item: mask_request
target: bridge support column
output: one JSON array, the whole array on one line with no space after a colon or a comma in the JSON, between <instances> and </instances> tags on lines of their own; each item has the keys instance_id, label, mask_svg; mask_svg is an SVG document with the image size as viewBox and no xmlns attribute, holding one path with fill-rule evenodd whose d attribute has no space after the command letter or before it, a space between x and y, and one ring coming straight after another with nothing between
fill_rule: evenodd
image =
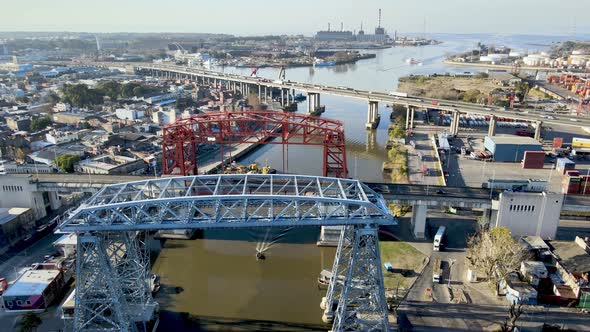
<instances>
[{"instance_id":1,"label":"bridge support column","mask_svg":"<svg viewBox=\"0 0 590 332\"><path fill-rule=\"evenodd\" d=\"M534 135L534 139L538 141L541 139L542 125L543 123L541 121L537 121L539 122L536 122L536 126Z\"/></svg>"},{"instance_id":2,"label":"bridge support column","mask_svg":"<svg viewBox=\"0 0 590 332\"><path fill-rule=\"evenodd\" d=\"M406 114L405 129L407 130L411 128L410 125L410 115L411 109L409 105L406 105Z\"/></svg>"},{"instance_id":3,"label":"bridge support column","mask_svg":"<svg viewBox=\"0 0 590 332\"><path fill-rule=\"evenodd\" d=\"M320 105L320 95L319 93L315 93L309 92L308 95L307 99L308 109L308 114L316 116L322 113L322 109Z\"/></svg>"},{"instance_id":4,"label":"bridge support column","mask_svg":"<svg viewBox=\"0 0 590 332\"><path fill-rule=\"evenodd\" d=\"M268 88L266 85L264 88L264 101L267 102L268 102Z\"/></svg>"},{"instance_id":5,"label":"bridge support column","mask_svg":"<svg viewBox=\"0 0 590 332\"><path fill-rule=\"evenodd\" d=\"M283 88L279 89L281 90L280 103L282 107L283 105L283 108L286 104L285 99L285 92Z\"/></svg>"},{"instance_id":6,"label":"bridge support column","mask_svg":"<svg viewBox=\"0 0 590 332\"><path fill-rule=\"evenodd\" d=\"M379 123L378 118L379 120L378 107L378 102L376 101L369 101L368 104L368 111L367 118L366 129L375 129L378 125Z\"/></svg>"},{"instance_id":7,"label":"bridge support column","mask_svg":"<svg viewBox=\"0 0 590 332\"><path fill-rule=\"evenodd\" d=\"M488 136L495 136L496 132L496 122L497 120L495 115L493 115L490 117L490 121L488 131Z\"/></svg>"},{"instance_id":8,"label":"bridge support column","mask_svg":"<svg viewBox=\"0 0 590 332\"><path fill-rule=\"evenodd\" d=\"M388 312L384 288L377 228L366 226L355 229L354 239L351 248L349 267L345 275L342 290L333 324L332 331L389 331Z\"/></svg>"},{"instance_id":9,"label":"bridge support column","mask_svg":"<svg viewBox=\"0 0 590 332\"><path fill-rule=\"evenodd\" d=\"M261 85L258 85L258 97L259 101L261 100L262 90L262 89Z\"/></svg>"},{"instance_id":10,"label":"bridge support column","mask_svg":"<svg viewBox=\"0 0 590 332\"><path fill-rule=\"evenodd\" d=\"M453 118L451 124L451 134L456 135L459 133L460 121L460 113L457 111L453 113Z\"/></svg>"},{"instance_id":11,"label":"bridge support column","mask_svg":"<svg viewBox=\"0 0 590 332\"><path fill-rule=\"evenodd\" d=\"M419 239L423 239L425 235L426 222L427 210L428 209L426 205L421 205L415 204L412 208L412 214L411 223L413 231L415 238Z\"/></svg>"},{"instance_id":12,"label":"bridge support column","mask_svg":"<svg viewBox=\"0 0 590 332\"><path fill-rule=\"evenodd\" d=\"M415 108L411 108L410 115L410 129L414 128L414 121L415 113L416 109Z\"/></svg>"}]
</instances>

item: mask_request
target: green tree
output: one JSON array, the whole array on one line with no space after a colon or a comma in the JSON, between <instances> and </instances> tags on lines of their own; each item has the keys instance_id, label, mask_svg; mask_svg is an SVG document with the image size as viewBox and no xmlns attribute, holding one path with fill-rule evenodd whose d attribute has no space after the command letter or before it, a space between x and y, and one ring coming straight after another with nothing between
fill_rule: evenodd
<instances>
[{"instance_id":1,"label":"green tree","mask_svg":"<svg viewBox=\"0 0 590 332\"><path fill-rule=\"evenodd\" d=\"M55 161L55 165L62 171L69 173L73 172L74 170L74 164L80 161L80 156L72 154L67 154L59 156L58 156Z\"/></svg>"},{"instance_id":2,"label":"green tree","mask_svg":"<svg viewBox=\"0 0 590 332\"><path fill-rule=\"evenodd\" d=\"M481 91L477 89L471 89L467 91L466 91L463 96L463 101L467 102L476 103L478 100L481 94Z\"/></svg>"},{"instance_id":3,"label":"green tree","mask_svg":"<svg viewBox=\"0 0 590 332\"><path fill-rule=\"evenodd\" d=\"M392 127L389 132L389 135L391 139L400 139L405 137L405 129L400 125L396 125Z\"/></svg>"},{"instance_id":4,"label":"green tree","mask_svg":"<svg viewBox=\"0 0 590 332\"><path fill-rule=\"evenodd\" d=\"M31 120L30 126L30 130L33 132L39 131L44 129L50 125L52 124L52 123L51 119L47 116L43 117L36 118Z\"/></svg>"},{"instance_id":5,"label":"green tree","mask_svg":"<svg viewBox=\"0 0 590 332\"><path fill-rule=\"evenodd\" d=\"M141 86L137 83L134 83L130 82L132 83L127 83L122 85L121 88L121 95L123 98L127 98L135 96L134 95L134 90L135 88Z\"/></svg>"},{"instance_id":6,"label":"green tree","mask_svg":"<svg viewBox=\"0 0 590 332\"><path fill-rule=\"evenodd\" d=\"M488 78L489 76L489 74L484 72L477 72L479 73L475 74L475 78L482 79Z\"/></svg>"},{"instance_id":7,"label":"green tree","mask_svg":"<svg viewBox=\"0 0 590 332\"><path fill-rule=\"evenodd\" d=\"M519 101L519 102L523 102L523 101L530 90L530 87L528 83L526 82L520 82L515 85L516 93L516 95Z\"/></svg>"},{"instance_id":8,"label":"green tree","mask_svg":"<svg viewBox=\"0 0 590 332\"><path fill-rule=\"evenodd\" d=\"M31 332L36 331L38 327L42 324L42 320L41 319L37 314L30 312L26 313L22 317L18 331L21 332Z\"/></svg>"},{"instance_id":9,"label":"green tree","mask_svg":"<svg viewBox=\"0 0 590 332\"><path fill-rule=\"evenodd\" d=\"M510 230L506 227L496 227L489 230L483 231L475 235L468 240L468 245L467 260L475 270L483 275L488 277L490 282L492 282L498 292L500 282L510 273L517 270L522 262L528 258L528 253L512 236Z\"/></svg>"},{"instance_id":10,"label":"green tree","mask_svg":"<svg viewBox=\"0 0 590 332\"><path fill-rule=\"evenodd\" d=\"M98 92L99 91L106 96L107 96L112 100L116 100L121 93L121 84L115 81L109 81L104 83L97 87Z\"/></svg>"},{"instance_id":11,"label":"green tree","mask_svg":"<svg viewBox=\"0 0 590 332\"><path fill-rule=\"evenodd\" d=\"M86 107L102 103L103 99L103 95L100 90L90 89L87 85L83 84L79 84L71 85L66 84L62 89L63 96L64 102L66 102L77 107Z\"/></svg>"}]
</instances>

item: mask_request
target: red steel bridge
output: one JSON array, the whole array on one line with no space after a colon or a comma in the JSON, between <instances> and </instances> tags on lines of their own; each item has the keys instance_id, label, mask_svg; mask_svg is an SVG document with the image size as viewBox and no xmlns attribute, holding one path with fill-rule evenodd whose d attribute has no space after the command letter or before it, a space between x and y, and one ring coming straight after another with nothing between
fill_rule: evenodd
<instances>
[{"instance_id":1,"label":"red steel bridge","mask_svg":"<svg viewBox=\"0 0 590 332\"><path fill-rule=\"evenodd\" d=\"M323 146L323 176L332 176L340 178L347 178L347 168L343 122L323 118L294 113L271 111L233 111L231 112L214 112L196 115L180 119L164 128L163 135L162 173L178 175L198 175L197 151L199 143L215 143L220 144L223 150L223 145L248 143L257 144L283 144L283 162L285 158L285 148L290 144Z\"/></svg>"}]
</instances>

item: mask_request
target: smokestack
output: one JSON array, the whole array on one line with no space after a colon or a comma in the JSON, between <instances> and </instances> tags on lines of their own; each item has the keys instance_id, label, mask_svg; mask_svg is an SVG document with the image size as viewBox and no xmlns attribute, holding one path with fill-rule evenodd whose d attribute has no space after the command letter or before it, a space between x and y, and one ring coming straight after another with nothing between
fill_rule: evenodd
<instances>
[{"instance_id":1,"label":"smokestack","mask_svg":"<svg viewBox=\"0 0 590 332\"><path fill-rule=\"evenodd\" d=\"M328 31L330 31L330 23L328 23Z\"/></svg>"},{"instance_id":2,"label":"smokestack","mask_svg":"<svg viewBox=\"0 0 590 332\"><path fill-rule=\"evenodd\" d=\"M341 22L341 31L343 31L343 22Z\"/></svg>"},{"instance_id":3,"label":"smokestack","mask_svg":"<svg viewBox=\"0 0 590 332\"><path fill-rule=\"evenodd\" d=\"M381 8L379 8L378 15L378 26L380 29L381 25Z\"/></svg>"}]
</instances>

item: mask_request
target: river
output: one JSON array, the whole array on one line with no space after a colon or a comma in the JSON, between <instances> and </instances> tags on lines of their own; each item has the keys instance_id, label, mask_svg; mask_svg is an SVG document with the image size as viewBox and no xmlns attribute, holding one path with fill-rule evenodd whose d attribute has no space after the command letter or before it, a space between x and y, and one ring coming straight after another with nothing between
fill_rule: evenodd
<instances>
[{"instance_id":1,"label":"river","mask_svg":"<svg viewBox=\"0 0 590 332\"><path fill-rule=\"evenodd\" d=\"M318 228L301 228L289 230L226 230L205 231L202 239L191 241L167 240L153 266L153 271L161 276L163 287L156 297L163 311L159 331L318 331L328 329L321 322L320 300L326 291L317 289L317 278L322 268L330 268L335 252L334 248L319 248L315 245L319 232ZM435 34L429 37L441 40L443 44L421 47L405 47L367 51L376 53L376 58L360 61L355 64L318 68L291 68L286 70L286 79L290 80L379 91L395 90L399 77L412 74L477 71L466 67L457 68L441 64L445 57L473 46L479 41L515 47L520 50L547 49L546 45L564 37ZM390 112L383 104L379 105L382 121L375 131L365 131L367 107L365 102L333 96L321 95L321 103L326 105L326 112L321 116L344 121L349 175L364 181L388 181L381 173L381 164L387 157L384 147L386 140ZM322 148L317 146L290 146L288 152L288 164L285 171L292 173L321 175L322 161ZM282 150L281 145L265 145L244 159L242 163L257 161L281 170ZM255 259L256 247L263 243L272 243L267 251L267 259L261 262ZM275 68L262 68L257 72L260 77L276 79L279 70ZM249 68L222 68L225 72L249 75ZM410 57L423 61L423 66L406 65L405 60ZM298 112L305 112L305 103L301 103Z\"/></svg>"}]
</instances>

